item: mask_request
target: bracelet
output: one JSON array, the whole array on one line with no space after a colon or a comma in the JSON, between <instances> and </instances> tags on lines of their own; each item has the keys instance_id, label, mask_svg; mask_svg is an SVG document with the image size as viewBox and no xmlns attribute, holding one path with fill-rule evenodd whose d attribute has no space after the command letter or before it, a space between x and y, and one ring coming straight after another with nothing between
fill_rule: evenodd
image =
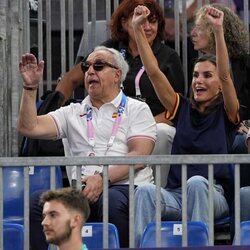
<instances>
[{"instance_id":1,"label":"bracelet","mask_svg":"<svg viewBox=\"0 0 250 250\"><path fill-rule=\"evenodd\" d=\"M103 172L99 172L98 174L102 177L103 180ZM108 178L108 186L110 187L111 186L111 182Z\"/></svg>"},{"instance_id":2,"label":"bracelet","mask_svg":"<svg viewBox=\"0 0 250 250\"><path fill-rule=\"evenodd\" d=\"M32 90L37 90L38 89L37 85L36 87L30 87L23 85L23 87L25 90L34 91Z\"/></svg>"}]
</instances>

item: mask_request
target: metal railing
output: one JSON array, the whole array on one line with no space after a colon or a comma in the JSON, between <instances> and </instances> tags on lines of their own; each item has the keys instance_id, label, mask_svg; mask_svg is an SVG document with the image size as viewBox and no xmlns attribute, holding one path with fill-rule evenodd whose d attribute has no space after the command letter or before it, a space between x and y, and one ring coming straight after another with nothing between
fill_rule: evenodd
<instances>
[{"instance_id":1,"label":"metal railing","mask_svg":"<svg viewBox=\"0 0 250 250\"><path fill-rule=\"evenodd\" d=\"M245 164L250 162L250 155L171 155L165 156L161 155L151 156L111 157L49 157L26 157L0 158L0 219L0 249L3 249L3 191L3 168L14 166L24 166L24 249L29 249L29 166L46 166L51 167L51 189L55 188L55 165L70 166L77 166L77 187L81 189L81 165L104 165L103 212L104 231L103 229L103 244L104 248L108 248L108 180L107 174L108 170L107 166L111 164L126 164L130 165L129 174L129 197L130 201L129 210L129 221L130 225L129 234L130 240L129 245L132 249L134 246L134 231L135 233L134 221L134 165L138 164L151 165L156 167L155 179L156 187L156 240L157 246L161 245L160 223L161 219L160 201L161 169L162 164L182 164L182 195L183 199L182 212L182 245L187 247L187 212L186 173L188 164L209 164L208 172L209 188L209 245L214 246L214 229L213 206L213 164L221 163L222 164L235 164L235 215L235 245L240 245L240 199L239 195L240 187L240 164Z\"/></svg>"},{"instance_id":2,"label":"metal railing","mask_svg":"<svg viewBox=\"0 0 250 250\"><path fill-rule=\"evenodd\" d=\"M83 41L82 54L86 56L100 41L99 37L100 33L97 28L99 20L106 21L108 26L113 10L119 5L119 0L35 0L31 2L37 2L36 17L30 17L29 0L1 0L0 3L0 70L0 105L2 112L0 112L0 141L4 142L0 150L0 156L17 156L20 143L16 129L16 123L19 107L21 92L21 79L18 70L18 64L22 54L31 50L31 36L36 40L38 60L45 59L46 72L44 81L41 81L39 87L39 97L43 96L44 90L51 90L57 79L60 75L72 68L76 60L75 55L79 47L78 38L76 31L82 36ZM182 50L183 66L186 82L186 93L187 91L187 70L188 66L187 55L187 34L186 9L187 1L181 0L174 0L175 29L175 49L180 54L180 40L182 40ZM249 5L248 0L242 0L244 4L243 8L242 18L247 27L249 23ZM106 34L102 38L102 42L111 36L108 28ZM168 0L157 0L163 8ZM209 0L204 1L198 0L198 8L204 3L209 3ZM60 39L53 37L56 32ZM179 18L180 8L183 16ZM182 22L182 28L180 28L180 22ZM55 69L55 68L59 68L57 73Z\"/></svg>"}]
</instances>

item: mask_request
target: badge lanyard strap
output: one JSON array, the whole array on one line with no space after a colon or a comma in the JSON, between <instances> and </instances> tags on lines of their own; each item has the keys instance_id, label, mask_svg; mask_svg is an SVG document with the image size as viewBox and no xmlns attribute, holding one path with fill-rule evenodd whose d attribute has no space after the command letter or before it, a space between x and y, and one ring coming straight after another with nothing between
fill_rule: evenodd
<instances>
[{"instance_id":1,"label":"badge lanyard strap","mask_svg":"<svg viewBox=\"0 0 250 250\"><path fill-rule=\"evenodd\" d=\"M113 125L112 130L111 136L107 144L107 149L105 153L106 156L108 150L112 147L122 119L122 115L125 109L126 101L126 97L123 93L121 102L118 108L117 116L115 120ZM94 152L95 143L94 132L94 130L92 120L92 108L88 106L87 109L87 113L86 117L87 123L87 133L89 144Z\"/></svg>"},{"instance_id":2,"label":"badge lanyard strap","mask_svg":"<svg viewBox=\"0 0 250 250\"><path fill-rule=\"evenodd\" d=\"M138 72L135 78L135 87L136 97L141 97L141 93L139 83L140 83L140 79L144 72L145 70L143 65L140 70Z\"/></svg>"},{"instance_id":3,"label":"badge lanyard strap","mask_svg":"<svg viewBox=\"0 0 250 250\"><path fill-rule=\"evenodd\" d=\"M141 93L139 83L140 83L140 79L142 76L145 70L144 66L142 66L138 72L135 78L135 93L136 91L135 95L136 97L141 98ZM126 49L122 48L121 50L120 48L120 52L124 58L125 60L126 58Z\"/></svg>"}]
</instances>

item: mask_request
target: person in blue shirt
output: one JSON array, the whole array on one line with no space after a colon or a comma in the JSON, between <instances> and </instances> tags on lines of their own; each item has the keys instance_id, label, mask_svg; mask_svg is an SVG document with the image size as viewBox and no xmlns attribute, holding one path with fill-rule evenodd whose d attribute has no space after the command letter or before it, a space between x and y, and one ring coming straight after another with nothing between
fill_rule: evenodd
<instances>
[{"instance_id":1,"label":"person in blue shirt","mask_svg":"<svg viewBox=\"0 0 250 250\"><path fill-rule=\"evenodd\" d=\"M43 206L43 219L42 223L43 229L47 242L58 246L58 250L87 250L87 246L83 242L81 234L82 227L88 218L90 213L90 210L88 202L81 191L77 189L71 188L62 188L55 190L50 190L43 193L40 199Z\"/></svg>"},{"instance_id":2,"label":"person in blue shirt","mask_svg":"<svg viewBox=\"0 0 250 250\"><path fill-rule=\"evenodd\" d=\"M230 75L229 60L227 48L224 37L223 21L224 13L217 9L207 5L205 18L213 26L212 31L215 38L216 48L216 56L207 54L198 58L194 65L192 85L192 97L188 99L175 92L168 79L162 72L158 66L157 62L147 41L143 28L143 24L151 12L144 6L137 6L134 11L133 19L132 23L139 52L146 71L160 100L166 109L166 118L172 121L176 129L176 134L173 143L171 154L227 154L230 146L233 142L239 120L239 104L233 82ZM187 212L188 220L195 221L202 221L208 224L208 171L206 165L188 165L187 174ZM161 214L162 220L181 220L182 210L181 169L181 165L175 165L170 167L166 188L161 188ZM137 188L135 194L135 234L136 246L139 245L140 238L146 225L155 220L156 203L155 196L155 185L151 184L147 184ZM228 164L222 165L216 164L214 168L214 215L216 219L226 216L229 212L229 208L227 200L230 198L230 169Z\"/></svg>"}]
</instances>

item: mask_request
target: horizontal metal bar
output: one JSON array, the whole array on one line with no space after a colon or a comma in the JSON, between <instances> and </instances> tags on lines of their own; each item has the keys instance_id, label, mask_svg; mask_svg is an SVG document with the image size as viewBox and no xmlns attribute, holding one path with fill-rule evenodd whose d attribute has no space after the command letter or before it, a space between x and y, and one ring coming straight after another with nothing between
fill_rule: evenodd
<instances>
[{"instance_id":1,"label":"horizontal metal bar","mask_svg":"<svg viewBox=\"0 0 250 250\"><path fill-rule=\"evenodd\" d=\"M107 156L85 157L20 157L0 157L0 166L22 166L29 165L36 166L65 165L69 166L78 165L93 165L126 164L130 165L139 164L151 164L155 165L160 164L183 164L184 161L186 165L187 164L222 164L226 164L230 163L235 164L250 163L250 154L240 154L236 155L232 154L225 155L160 155L138 156Z\"/></svg>"}]
</instances>

